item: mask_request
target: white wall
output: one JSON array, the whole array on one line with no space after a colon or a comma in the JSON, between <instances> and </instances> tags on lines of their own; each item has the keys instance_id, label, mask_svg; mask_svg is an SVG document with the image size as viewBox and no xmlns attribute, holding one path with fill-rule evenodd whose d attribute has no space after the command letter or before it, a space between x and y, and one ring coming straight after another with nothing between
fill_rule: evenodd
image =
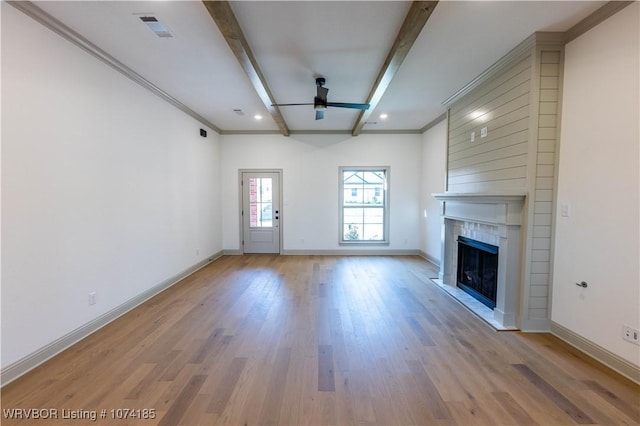
<instances>
[{"instance_id":1,"label":"white wall","mask_svg":"<svg viewBox=\"0 0 640 426\"><path fill-rule=\"evenodd\" d=\"M211 130L207 139L199 137L199 123L3 2L2 13L2 367L8 366L221 250L221 221L219 209L219 136ZM88 292L97 292L97 304L88 306Z\"/></svg>"},{"instance_id":2,"label":"white wall","mask_svg":"<svg viewBox=\"0 0 640 426\"><path fill-rule=\"evenodd\" d=\"M552 320L636 365L640 365L640 347L622 340L621 326L626 324L640 329L639 178L640 113L639 102L639 5L637 1L566 46L558 190L558 206L570 205L570 217L562 217L556 213L556 236L553 284ZM574 284L586 280L589 286L584 290Z\"/></svg>"},{"instance_id":3,"label":"white wall","mask_svg":"<svg viewBox=\"0 0 640 426\"><path fill-rule=\"evenodd\" d=\"M338 193L339 187L338 166L390 166L390 245L386 247L367 247L374 250L417 250L419 246L420 155L421 147L421 136L417 134L401 135L364 135L354 137L347 135L292 135L288 137L277 135L222 135L222 195L225 201L223 208L223 246L225 250L239 250L239 202L238 169L283 169L283 187L282 202L283 250L306 250L317 251L346 249L338 245Z\"/></svg>"},{"instance_id":4,"label":"white wall","mask_svg":"<svg viewBox=\"0 0 640 426\"><path fill-rule=\"evenodd\" d=\"M431 261L440 263L441 259L441 213L440 202L430 194L445 192L445 180L447 161L446 147L447 143L447 120L445 119L432 127L423 134L422 143L422 161L421 165L422 173L421 205L420 230L420 249Z\"/></svg>"}]
</instances>

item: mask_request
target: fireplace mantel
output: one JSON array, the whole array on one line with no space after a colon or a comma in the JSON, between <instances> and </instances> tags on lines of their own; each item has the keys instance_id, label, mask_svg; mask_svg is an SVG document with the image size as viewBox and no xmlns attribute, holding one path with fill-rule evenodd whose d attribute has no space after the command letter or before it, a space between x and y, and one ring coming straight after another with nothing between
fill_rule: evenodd
<instances>
[{"instance_id":1,"label":"fireplace mantel","mask_svg":"<svg viewBox=\"0 0 640 426\"><path fill-rule=\"evenodd\" d=\"M443 201L481 202L495 203L521 201L526 197L527 193L515 192L502 192L480 193L460 193L446 192L444 193L437 193L431 194L437 199Z\"/></svg>"},{"instance_id":2,"label":"fireplace mantel","mask_svg":"<svg viewBox=\"0 0 640 426\"><path fill-rule=\"evenodd\" d=\"M460 220L467 220L482 223L504 225L522 225L522 211L527 193L505 192L479 193L438 193L432 194L437 200L443 201L441 213L443 217Z\"/></svg>"}]
</instances>

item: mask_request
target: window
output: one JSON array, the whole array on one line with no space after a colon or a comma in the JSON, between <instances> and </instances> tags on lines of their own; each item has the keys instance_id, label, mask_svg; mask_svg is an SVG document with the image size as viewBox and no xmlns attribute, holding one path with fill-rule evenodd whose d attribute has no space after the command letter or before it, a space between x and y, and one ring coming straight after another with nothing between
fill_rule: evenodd
<instances>
[{"instance_id":1,"label":"window","mask_svg":"<svg viewBox=\"0 0 640 426\"><path fill-rule=\"evenodd\" d=\"M340 244L369 243L388 244L388 191L389 167L340 167Z\"/></svg>"}]
</instances>

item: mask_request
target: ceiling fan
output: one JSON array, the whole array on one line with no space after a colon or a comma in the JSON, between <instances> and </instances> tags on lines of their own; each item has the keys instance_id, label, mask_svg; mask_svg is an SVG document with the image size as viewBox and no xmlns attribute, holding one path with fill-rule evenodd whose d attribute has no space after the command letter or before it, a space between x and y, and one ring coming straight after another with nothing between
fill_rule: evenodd
<instances>
[{"instance_id":1,"label":"ceiling fan","mask_svg":"<svg viewBox=\"0 0 640 426\"><path fill-rule=\"evenodd\" d=\"M331 102L327 102L327 96L329 89L324 87L325 82L325 78L321 77L316 78L317 93L313 103L300 103L278 104L272 104L272 106L290 106L313 105L315 110L315 119L319 120L324 118L324 112L327 107L337 107L364 110L369 109L370 105L369 104L357 103Z\"/></svg>"}]
</instances>

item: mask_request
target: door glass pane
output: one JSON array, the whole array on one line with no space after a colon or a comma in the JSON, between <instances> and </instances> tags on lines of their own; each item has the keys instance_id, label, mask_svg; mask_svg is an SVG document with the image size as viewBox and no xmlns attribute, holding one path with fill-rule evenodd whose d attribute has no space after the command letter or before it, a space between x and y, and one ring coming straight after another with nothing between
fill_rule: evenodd
<instances>
[{"instance_id":1,"label":"door glass pane","mask_svg":"<svg viewBox=\"0 0 640 426\"><path fill-rule=\"evenodd\" d=\"M272 178L258 178L261 184L261 202L266 203L271 203L272 201Z\"/></svg>"},{"instance_id":2,"label":"door glass pane","mask_svg":"<svg viewBox=\"0 0 640 426\"><path fill-rule=\"evenodd\" d=\"M273 220L272 215L273 211L272 198L273 194L272 189L272 178L263 178L251 177L249 180L249 201L250 227L273 227Z\"/></svg>"}]
</instances>

